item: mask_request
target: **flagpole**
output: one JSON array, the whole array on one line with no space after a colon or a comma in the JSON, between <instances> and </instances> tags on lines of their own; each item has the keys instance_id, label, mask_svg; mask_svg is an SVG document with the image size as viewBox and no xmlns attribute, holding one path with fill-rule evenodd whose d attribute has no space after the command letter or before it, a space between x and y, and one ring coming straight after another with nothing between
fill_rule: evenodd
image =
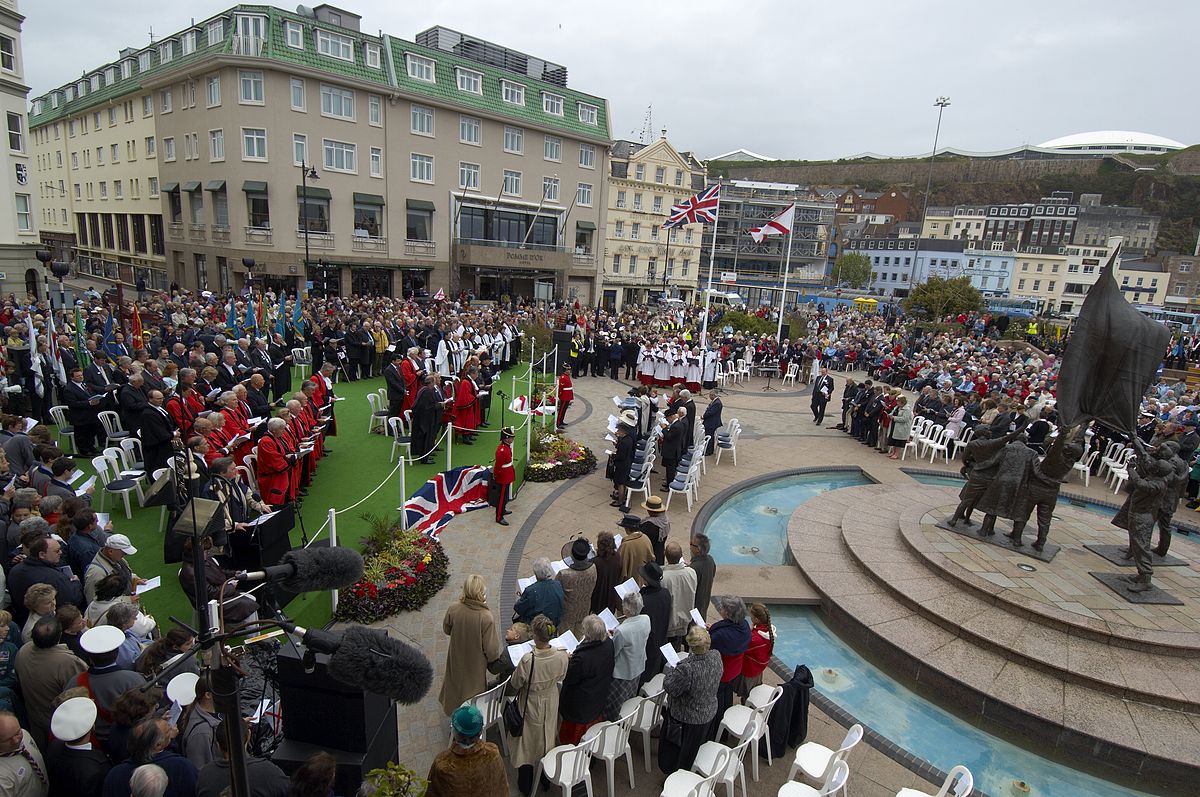
<instances>
[{"instance_id":1,"label":"flagpole","mask_svg":"<svg viewBox=\"0 0 1200 797\"><path fill-rule=\"evenodd\" d=\"M714 217L714 226L712 244L710 252L710 259L707 288L705 292L704 313L702 325L700 345L703 349L707 344L708 322L714 271L716 245L719 223L720 203L718 195L717 211ZM736 249L736 229L735 231L735 251Z\"/></svg>"},{"instance_id":2,"label":"flagpole","mask_svg":"<svg viewBox=\"0 0 1200 797\"><path fill-rule=\"evenodd\" d=\"M787 250L785 256L782 297L779 313L779 318L776 338L777 346L780 346L782 342L781 332L786 304L786 297L787 285L790 268L790 258L792 238L792 230L790 226L787 238Z\"/></svg>"}]
</instances>

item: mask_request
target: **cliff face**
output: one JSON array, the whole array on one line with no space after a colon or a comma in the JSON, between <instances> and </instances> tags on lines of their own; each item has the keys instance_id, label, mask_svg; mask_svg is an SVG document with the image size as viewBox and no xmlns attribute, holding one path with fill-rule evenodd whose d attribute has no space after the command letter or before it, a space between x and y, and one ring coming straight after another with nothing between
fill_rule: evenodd
<instances>
[{"instance_id":1,"label":"cliff face","mask_svg":"<svg viewBox=\"0 0 1200 797\"><path fill-rule=\"evenodd\" d=\"M1114 159L974 160L962 158L945 158L934 161L929 205L933 207L972 204L1034 202L1056 190L1101 194L1104 203L1139 207L1161 217L1158 249L1193 252L1200 223L1200 145L1166 156L1142 156ZM709 174L741 179L792 183L815 186L858 186L878 192L893 187L910 189L917 214L922 206L929 169L928 161L910 159L902 160L838 162L807 162L785 161L756 164L709 162Z\"/></svg>"}]
</instances>

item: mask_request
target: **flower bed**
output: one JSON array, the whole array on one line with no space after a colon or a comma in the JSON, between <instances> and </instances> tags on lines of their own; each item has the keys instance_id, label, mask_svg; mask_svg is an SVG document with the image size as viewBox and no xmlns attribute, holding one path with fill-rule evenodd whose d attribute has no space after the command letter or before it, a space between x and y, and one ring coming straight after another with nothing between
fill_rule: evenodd
<instances>
[{"instance_id":1,"label":"flower bed","mask_svg":"<svg viewBox=\"0 0 1200 797\"><path fill-rule=\"evenodd\" d=\"M449 576L448 559L439 542L414 531L403 531L398 521L392 522L390 518L364 517L372 529L370 536L363 541L365 566L363 578L351 587L341 591L334 620L369 624L401 612L420 609L446 585Z\"/></svg>"},{"instance_id":2,"label":"flower bed","mask_svg":"<svg viewBox=\"0 0 1200 797\"><path fill-rule=\"evenodd\" d=\"M535 438L531 443L530 461L525 470L525 480L536 482L549 482L578 477L593 471L597 465L596 456L589 448L556 432L534 430Z\"/></svg>"}]
</instances>

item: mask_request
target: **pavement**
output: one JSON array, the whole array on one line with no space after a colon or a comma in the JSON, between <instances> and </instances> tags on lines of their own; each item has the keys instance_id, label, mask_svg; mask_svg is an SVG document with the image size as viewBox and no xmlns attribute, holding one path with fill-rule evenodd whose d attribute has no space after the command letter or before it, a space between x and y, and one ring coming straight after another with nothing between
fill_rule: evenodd
<instances>
[{"instance_id":1,"label":"pavement","mask_svg":"<svg viewBox=\"0 0 1200 797\"><path fill-rule=\"evenodd\" d=\"M619 512L608 504L610 485L603 477L605 423L613 396L623 396L632 384L601 378L575 379L576 404L568 418L567 434L593 448L601 462L600 469L587 476L565 482L524 484L512 504L508 528L495 524L492 512L482 510L454 519L441 534L450 562L450 583L420 612L402 614L380 624L420 645L433 662L438 673L429 695L416 706L400 708L399 760L423 776L437 753L446 748L449 722L436 701L448 643L441 624L448 606L458 599L465 576L476 572L485 578L499 629L507 628L516 592L516 578L531 575L531 562L540 555L556 559L565 540L582 533L594 541L599 530L615 530ZM673 501L668 515L672 523L671 537L685 546L694 522L704 514L705 505L727 489L754 477L798 467L868 467L871 476L884 485L912 486L917 483L900 468L919 468L956 474L960 463L893 461L832 428L838 421L831 413L822 427L813 423L806 390L788 385L779 392L762 391L765 380L755 379L722 392L724 421L738 417L743 427L736 466L727 454L718 466L710 462L700 485L700 503L689 512L683 500ZM849 789L859 797L894 794L901 788L914 787L933 794L940 788L899 762L897 752L863 743L851 754ZM820 598L796 568L719 568L715 593L734 590L746 597L815 604ZM633 740L637 788L629 789L621 765L617 770L617 794L658 794L664 778L657 772L646 774L637 738ZM809 739L836 748L846 728L814 707L810 715ZM774 795L787 776L790 759L761 767L761 782L748 782L750 795ZM1063 490L1095 499L1113 501L1112 493L1097 479L1089 488L1073 479ZM597 764L591 769L597 793L605 790L604 766ZM834 374L839 383L829 410L840 407L841 379L855 374ZM707 399L696 401L701 412ZM515 776L509 775L515 795Z\"/></svg>"}]
</instances>

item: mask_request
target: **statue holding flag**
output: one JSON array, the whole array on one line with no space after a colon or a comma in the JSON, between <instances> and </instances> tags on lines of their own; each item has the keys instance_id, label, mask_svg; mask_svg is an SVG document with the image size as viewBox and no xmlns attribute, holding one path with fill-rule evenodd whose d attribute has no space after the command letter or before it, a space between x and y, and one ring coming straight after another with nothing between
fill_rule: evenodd
<instances>
[{"instance_id":1,"label":"statue holding flag","mask_svg":"<svg viewBox=\"0 0 1200 797\"><path fill-rule=\"evenodd\" d=\"M1095 285L1089 291L1068 343L1059 378L1057 405L1061 425L1068 428L1095 420L1128 434L1138 448L1137 465L1130 469L1132 493L1113 523L1128 530L1139 573L1126 578L1130 593L1150 590L1152 570L1149 554L1149 536L1170 464L1149 457L1136 435L1136 424L1142 397L1154 380L1170 339L1169 329L1146 318L1125 300L1112 274L1121 252L1121 237L1108 239L1111 254Z\"/></svg>"}]
</instances>

